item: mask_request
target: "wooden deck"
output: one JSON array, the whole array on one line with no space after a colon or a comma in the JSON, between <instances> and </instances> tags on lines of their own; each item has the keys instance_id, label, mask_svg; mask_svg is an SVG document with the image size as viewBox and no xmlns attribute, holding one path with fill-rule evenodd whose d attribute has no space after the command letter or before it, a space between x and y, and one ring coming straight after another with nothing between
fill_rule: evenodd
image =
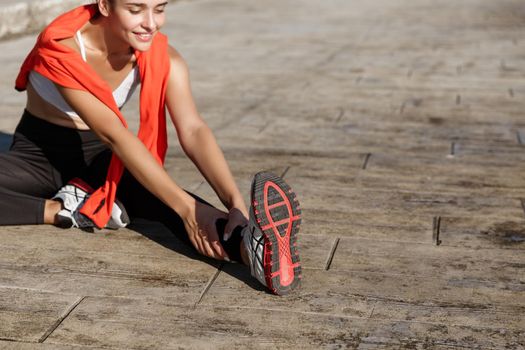
<instances>
[{"instance_id":1,"label":"wooden deck","mask_svg":"<svg viewBox=\"0 0 525 350\"><path fill-rule=\"evenodd\" d=\"M270 0L264 1L200 0L170 4L166 32L190 64L194 90L200 110L213 129L245 194L254 173L267 168L283 175L299 195L304 217L299 249L304 267L302 288L288 297L275 297L262 290L242 266L201 259L156 224L141 222L129 229L92 234L49 227L2 227L0 231L0 349L54 349L101 348L112 349L245 348L294 348L525 349L525 7L520 0L355 0ZM166 166L172 176L182 186L218 204L209 188L173 141ZM23 104L23 97L10 90L16 70L2 71L0 104L7 115L0 123L5 134L12 133ZM15 67L35 38L23 38L0 43L0 61L3 67ZM136 102L127 111L136 127Z\"/></svg>"}]
</instances>

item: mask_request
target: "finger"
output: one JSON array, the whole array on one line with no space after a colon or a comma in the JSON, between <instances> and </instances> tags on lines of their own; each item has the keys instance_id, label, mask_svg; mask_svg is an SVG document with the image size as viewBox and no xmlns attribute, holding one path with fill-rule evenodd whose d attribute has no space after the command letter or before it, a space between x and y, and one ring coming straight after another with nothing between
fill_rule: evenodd
<instances>
[{"instance_id":1,"label":"finger","mask_svg":"<svg viewBox=\"0 0 525 350\"><path fill-rule=\"evenodd\" d=\"M212 241L211 244L214 250L220 259L230 262L231 261L228 255L222 246L219 241Z\"/></svg>"},{"instance_id":2,"label":"finger","mask_svg":"<svg viewBox=\"0 0 525 350\"><path fill-rule=\"evenodd\" d=\"M223 239L226 240L229 238L226 234L227 232L227 226L228 220L223 218L220 218L215 221L215 226L216 232L219 234L221 231L223 234Z\"/></svg>"},{"instance_id":3,"label":"finger","mask_svg":"<svg viewBox=\"0 0 525 350\"><path fill-rule=\"evenodd\" d=\"M214 251L217 255L219 257L224 260L229 261L230 261L228 255L220 243L217 231L215 229L211 229L208 233L208 237L212 247L213 247Z\"/></svg>"},{"instance_id":4,"label":"finger","mask_svg":"<svg viewBox=\"0 0 525 350\"><path fill-rule=\"evenodd\" d=\"M233 220L228 220L228 221L225 227L224 231L223 240L226 241L230 238L234 228L233 223L232 225Z\"/></svg>"},{"instance_id":5,"label":"finger","mask_svg":"<svg viewBox=\"0 0 525 350\"><path fill-rule=\"evenodd\" d=\"M231 236L238 228L242 228L246 226L248 224L242 219L240 220L229 220L227 226L227 228L225 228L224 241L227 241ZM225 233L228 232L228 235Z\"/></svg>"},{"instance_id":6,"label":"finger","mask_svg":"<svg viewBox=\"0 0 525 350\"><path fill-rule=\"evenodd\" d=\"M199 241L193 236L189 235L189 238L191 242L194 247L200 254L204 255L204 253L201 246Z\"/></svg>"},{"instance_id":7,"label":"finger","mask_svg":"<svg viewBox=\"0 0 525 350\"><path fill-rule=\"evenodd\" d=\"M226 225L225 230L225 236L224 240L227 241L238 227L243 227L245 226L249 223L242 212L236 209L233 209L229 214L229 219Z\"/></svg>"},{"instance_id":8,"label":"finger","mask_svg":"<svg viewBox=\"0 0 525 350\"><path fill-rule=\"evenodd\" d=\"M214 252L209 243L208 233L209 229L209 226L205 225L207 226L205 226L199 230L199 237L201 241L203 249L205 255L209 257L215 258L215 256Z\"/></svg>"},{"instance_id":9,"label":"finger","mask_svg":"<svg viewBox=\"0 0 525 350\"><path fill-rule=\"evenodd\" d=\"M197 241L196 238L196 233L198 229L198 227L196 227L190 223L184 223L186 233L190 241L196 250L199 250L199 246Z\"/></svg>"},{"instance_id":10,"label":"finger","mask_svg":"<svg viewBox=\"0 0 525 350\"><path fill-rule=\"evenodd\" d=\"M205 250L202 236L201 231L199 228L196 228L195 232L194 230L193 238L195 241L196 248L198 252L202 255L207 255L206 248Z\"/></svg>"},{"instance_id":11,"label":"finger","mask_svg":"<svg viewBox=\"0 0 525 350\"><path fill-rule=\"evenodd\" d=\"M217 258L217 256L215 252L210 243L209 241L203 240L203 245L207 256L213 258Z\"/></svg>"}]
</instances>

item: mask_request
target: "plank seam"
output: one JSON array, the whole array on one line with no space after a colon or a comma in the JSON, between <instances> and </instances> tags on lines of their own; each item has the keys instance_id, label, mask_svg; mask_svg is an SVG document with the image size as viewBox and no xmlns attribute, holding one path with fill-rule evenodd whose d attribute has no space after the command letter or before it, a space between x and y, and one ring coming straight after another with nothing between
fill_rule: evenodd
<instances>
[{"instance_id":1,"label":"plank seam","mask_svg":"<svg viewBox=\"0 0 525 350\"><path fill-rule=\"evenodd\" d=\"M218 277L223 268L225 264L222 261L219 266L215 272L213 276L211 276L203 290L200 295L198 299L193 306L195 309L202 300Z\"/></svg>"},{"instance_id":2,"label":"plank seam","mask_svg":"<svg viewBox=\"0 0 525 350\"><path fill-rule=\"evenodd\" d=\"M57 321L53 324L51 326L43 335L38 341L38 343L43 343L62 323L72 312L86 297L87 296L81 296L71 305L67 308L65 312L61 315Z\"/></svg>"},{"instance_id":3,"label":"plank seam","mask_svg":"<svg viewBox=\"0 0 525 350\"><path fill-rule=\"evenodd\" d=\"M364 158L363 163L361 168L363 169L361 170L366 170L368 166L369 161L372 155L371 153L367 153Z\"/></svg>"},{"instance_id":4,"label":"plank seam","mask_svg":"<svg viewBox=\"0 0 525 350\"><path fill-rule=\"evenodd\" d=\"M442 241L440 238L441 220L441 216L435 216L433 219L433 232L432 237L433 241L437 246L441 245Z\"/></svg>"},{"instance_id":5,"label":"plank seam","mask_svg":"<svg viewBox=\"0 0 525 350\"><path fill-rule=\"evenodd\" d=\"M341 108L338 108L338 113L335 119L335 123L339 123L341 121L345 114L345 109Z\"/></svg>"},{"instance_id":6,"label":"plank seam","mask_svg":"<svg viewBox=\"0 0 525 350\"><path fill-rule=\"evenodd\" d=\"M206 182L202 181L197 185L196 185L194 189L193 188L192 192L197 192L205 183Z\"/></svg>"},{"instance_id":7,"label":"plank seam","mask_svg":"<svg viewBox=\"0 0 525 350\"><path fill-rule=\"evenodd\" d=\"M289 167L288 165L282 173L280 177L283 178L284 178L290 169L290 165Z\"/></svg>"},{"instance_id":8,"label":"plank seam","mask_svg":"<svg viewBox=\"0 0 525 350\"><path fill-rule=\"evenodd\" d=\"M368 317L370 319L372 319L372 317L374 313L376 306L378 302L376 299L376 302L373 304L372 309Z\"/></svg>"},{"instance_id":9,"label":"plank seam","mask_svg":"<svg viewBox=\"0 0 525 350\"><path fill-rule=\"evenodd\" d=\"M10 342L17 343L36 343L33 341L29 341L21 339L11 338L0 337L0 341Z\"/></svg>"},{"instance_id":10,"label":"plank seam","mask_svg":"<svg viewBox=\"0 0 525 350\"><path fill-rule=\"evenodd\" d=\"M335 238L334 242L333 242L331 250L325 264L325 271L328 271L330 268L338 245L340 240L340 238Z\"/></svg>"},{"instance_id":11,"label":"plank seam","mask_svg":"<svg viewBox=\"0 0 525 350\"><path fill-rule=\"evenodd\" d=\"M517 141L519 145L524 145L524 142L522 134L519 130L516 133Z\"/></svg>"}]
</instances>

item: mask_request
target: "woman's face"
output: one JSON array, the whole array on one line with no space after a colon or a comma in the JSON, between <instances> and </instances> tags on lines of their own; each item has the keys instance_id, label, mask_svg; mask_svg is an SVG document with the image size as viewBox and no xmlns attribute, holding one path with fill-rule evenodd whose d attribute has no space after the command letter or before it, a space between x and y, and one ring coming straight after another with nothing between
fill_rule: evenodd
<instances>
[{"instance_id":1,"label":"woman's face","mask_svg":"<svg viewBox=\"0 0 525 350\"><path fill-rule=\"evenodd\" d=\"M116 35L120 37L132 47L139 51L146 51L150 48L153 38L165 22L165 15L164 11L167 4L167 0L113 0L111 6L107 0L109 7L109 12L107 16L112 29Z\"/></svg>"}]
</instances>

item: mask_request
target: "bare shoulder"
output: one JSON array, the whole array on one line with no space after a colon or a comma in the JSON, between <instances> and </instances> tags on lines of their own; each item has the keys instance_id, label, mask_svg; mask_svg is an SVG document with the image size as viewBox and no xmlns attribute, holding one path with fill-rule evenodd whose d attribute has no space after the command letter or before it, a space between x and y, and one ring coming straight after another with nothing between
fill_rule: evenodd
<instances>
[{"instance_id":1,"label":"bare shoulder","mask_svg":"<svg viewBox=\"0 0 525 350\"><path fill-rule=\"evenodd\" d=\"M202 118L198 114L192 95L188 67L182 56L173 47L169 47L170 64L170 73L167 86L166 103L171 117L179 134L184 134L188 131L194 130L203 124Z\"/></svg>"},{"instance_id":2,"label":"bare shoulder","mask_svg":"<svg viewBox=\"0 0 525 350\"><path fill-rule=\"evenodd\" d=\"M168 52L170 59L170 64L171 72L176 74L170 74L173 76L183 77L187 75L188 75L188 67L184 59L180 53L174 48L171 46L168 47Z\"/></svg>"},{"instance_id":3,"label":"bare shoulder","mask_svg":"<svg viewBox=\"0 0 525 350\"><path fill-rule=\"evenodd\" d=\"M181 55L173 46L169 45L168 48L168 52L171 61L178 61L180 60L184 62L184 60Z\"/></svg>"}]
</instances>

